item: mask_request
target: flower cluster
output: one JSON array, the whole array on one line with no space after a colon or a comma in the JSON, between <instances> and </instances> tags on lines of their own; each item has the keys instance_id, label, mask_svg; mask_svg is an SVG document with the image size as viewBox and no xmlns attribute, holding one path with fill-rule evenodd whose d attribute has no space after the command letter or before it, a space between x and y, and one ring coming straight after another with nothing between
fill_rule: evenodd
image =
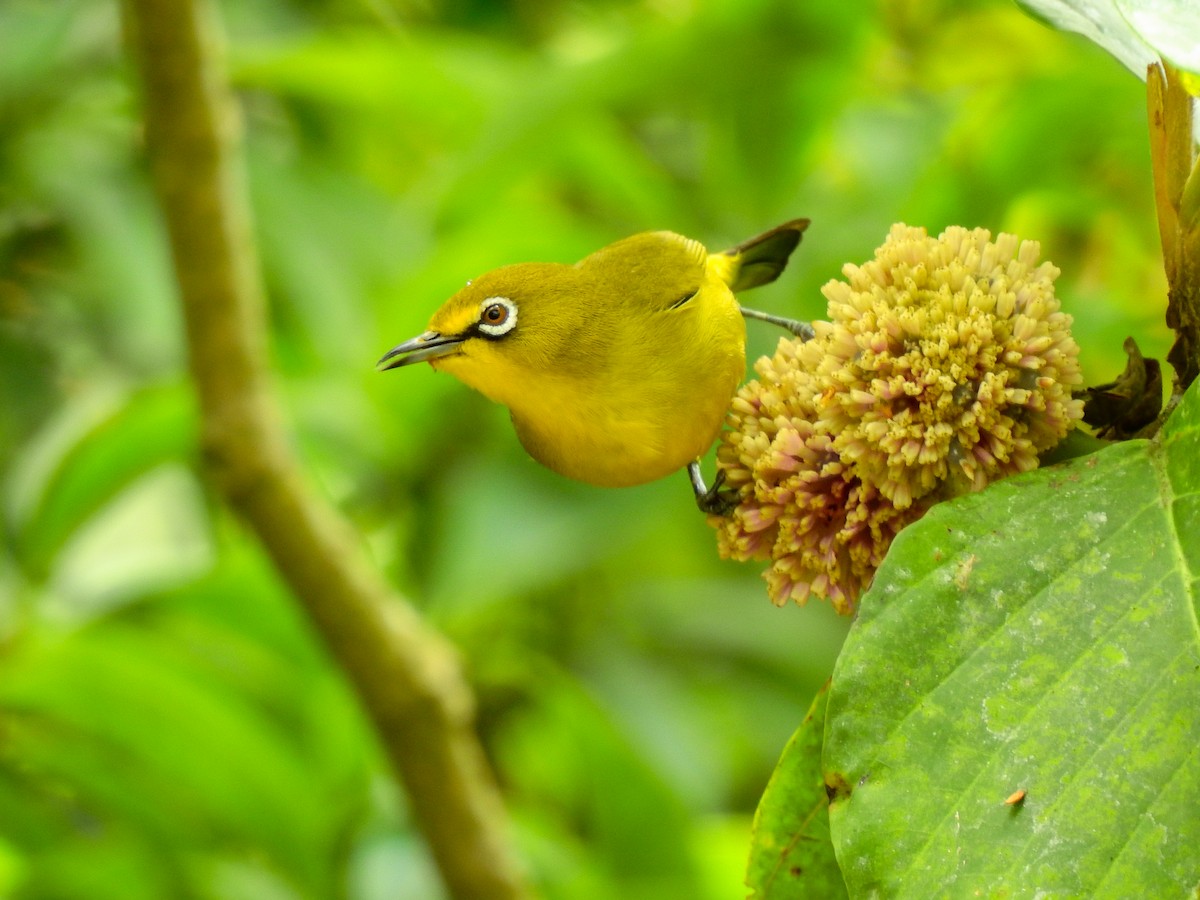
<instances>
[{"instance_id":1,"label":"flower cluster","mask_svg":"<svg viewBox=\"0 0 1200 900\"><path fill-rule=\"evenodd\" d=\"M825 285L829 322L813 322L813 340L782 339L776 354L755 364L758 379L745 385L734 399L718 453L718 464L738 503L728 516L712 518L723 557L772 560L765 575L773 602L805 602L810 595L827 598L843 613L851 612L897 532L939 499L985 486L992 479L1037 467L1037 454L1055 445L1082 415L1082 402L1072 398L1071 388L1081 383L1077 348L1052 288L1059 271L1049 262L1038 263L1039 245L1003 233L993 242L988 230L951 227L934 240L923 229L895 225L871 262L843 267L844 280Z\"/></svg>"}]
</instances>

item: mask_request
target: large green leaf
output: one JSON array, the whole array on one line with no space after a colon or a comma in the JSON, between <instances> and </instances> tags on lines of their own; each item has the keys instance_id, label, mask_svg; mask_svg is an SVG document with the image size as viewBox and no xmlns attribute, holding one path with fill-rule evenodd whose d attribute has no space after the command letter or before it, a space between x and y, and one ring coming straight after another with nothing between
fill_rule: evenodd
<instances>
[{"instance_id":1,"label":"large green leaf","mask_svg":"<svg viewBox=\"0 0 1200 900\"><path fill-rule=\"evenodd\" d=\"M829 833L828 798L821 768L821 760L829 691L827 684L816 696L804 721L790 740L768 785L755 816L754 831L746 881L756 900L786 900L811 897L826 900L845 895L845 887L835 856Z\"/></svg>"},{"instance_id":2,"label":"large green leaf","mask_svg":"<svg viewBox=\"0 0 1200 900\"><path fill-rule=\"evenodd\" d=\"M1019 4L1035 15L1062 29L1080 33L1105 49L1140 77L1145 77L1147 67L1160 55L1181 68L1200 73L1200 6L1193 0L1018 0Z\"/></svg>"},{"instance_id":3,"label":"large green leaf","mask_svg":"<svg viewBox=\"0 0 1200 900\"><path fill-rule=\"evenodd\" d=\"M1200 883L1200 634L1197 627L1197 575L1200 571L1200 392L1194 386L1157 440L1130 442L993 486L986 491L937 508L898 538L863 606L834 672L824 753L827 779L839 789L829 809L834 846L852 896L1016 896L1041 891L1054 896L1191 897ZM1021 790L1023 801L1005 803Z\"/></svg>"}]
</instances>

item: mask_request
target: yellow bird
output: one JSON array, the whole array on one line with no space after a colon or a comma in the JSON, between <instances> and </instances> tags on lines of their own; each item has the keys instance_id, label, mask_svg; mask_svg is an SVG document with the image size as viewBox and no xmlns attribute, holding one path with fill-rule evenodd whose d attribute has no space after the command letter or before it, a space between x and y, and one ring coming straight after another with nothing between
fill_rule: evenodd
<instances>
[{"instance_id":1,"label":"yellow bird","mask_svg":"<svg viewBox=\"0 0 1200 900\"><path fill-rule=\"evenodd\" d=\"M701 508L714 512L722 507L718 484L705 490L697 461L717 437L731 400L745 372L745 315L774 322L806 338L812 335L809 325L741 308L734 294L776 280L809 222L797 218L724 252L710 253L699 242L668 231L639 233L604 247L575 264L527 263L499 267L470 282L436 310L425 332L392 348L377 364L381 371L425 361L508 408L520 442L535 460L564 476L599 486L627 486L649 482L687 466Z\"/></svg>"}]
</instances>

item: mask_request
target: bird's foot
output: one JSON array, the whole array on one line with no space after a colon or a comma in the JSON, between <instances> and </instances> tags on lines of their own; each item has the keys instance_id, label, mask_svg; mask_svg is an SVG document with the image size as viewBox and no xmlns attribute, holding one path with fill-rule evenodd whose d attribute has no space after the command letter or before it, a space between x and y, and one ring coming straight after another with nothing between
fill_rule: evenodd
<instances>
[{"instance_id":1,"label":"bird's foot","mask_svg":"<svg viewBox=\"0 0 1200 900\"><path fill-rule=\"evenodd\" d=\"M723 490L726 475L719 469L711 487L706 487L700 469L699 460L689 463L687 469L697 505L700 511L708 515L724 516L731 512L738 503L737 492L732 490Z\"/></svg>"},{"instance_id":2,"label":"bird's foot","mask_svg":"<svg viewBox=\"0 0 1200 900\"><path fill-rule=\"evenodd\" d=\"M743 307L738 307L745 318L752 318L767 322L783 328L805 341L810 340L816 335L810 323L771 314Z\"/></svg>"}]
</instances>

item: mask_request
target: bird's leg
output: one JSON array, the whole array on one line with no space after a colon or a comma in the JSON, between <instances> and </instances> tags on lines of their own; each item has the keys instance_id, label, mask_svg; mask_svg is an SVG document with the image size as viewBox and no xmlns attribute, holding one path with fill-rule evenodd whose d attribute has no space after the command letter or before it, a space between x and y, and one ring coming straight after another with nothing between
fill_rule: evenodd
<instances>
[{"instance_id":1,"label":"bird's leg","mask_svg":"<svg viewBox=\"0 0 1200 900\"><path fill-rule=\"evenodd\" d=\"M778 316L747 308L743 306L739 306L742 315L746 318L758 319L784 328L804 341L811 340L815 334L813 328L810 323Z\"/></svg>"},{"instance_id":2,"label":"bird's leg","mask_svg":"<svg viewBox=\"0 0 1200 900\"><path fill-rule=\"evenodd\" d=\"M712 487L706 487L700 469L699 460L694 460L686 466L698 507L703 513L720 516L727 515L737 504L736 492L729 490L722 490L725 480L724 472L719 469Z\"/></svg>"}]
</instances>

